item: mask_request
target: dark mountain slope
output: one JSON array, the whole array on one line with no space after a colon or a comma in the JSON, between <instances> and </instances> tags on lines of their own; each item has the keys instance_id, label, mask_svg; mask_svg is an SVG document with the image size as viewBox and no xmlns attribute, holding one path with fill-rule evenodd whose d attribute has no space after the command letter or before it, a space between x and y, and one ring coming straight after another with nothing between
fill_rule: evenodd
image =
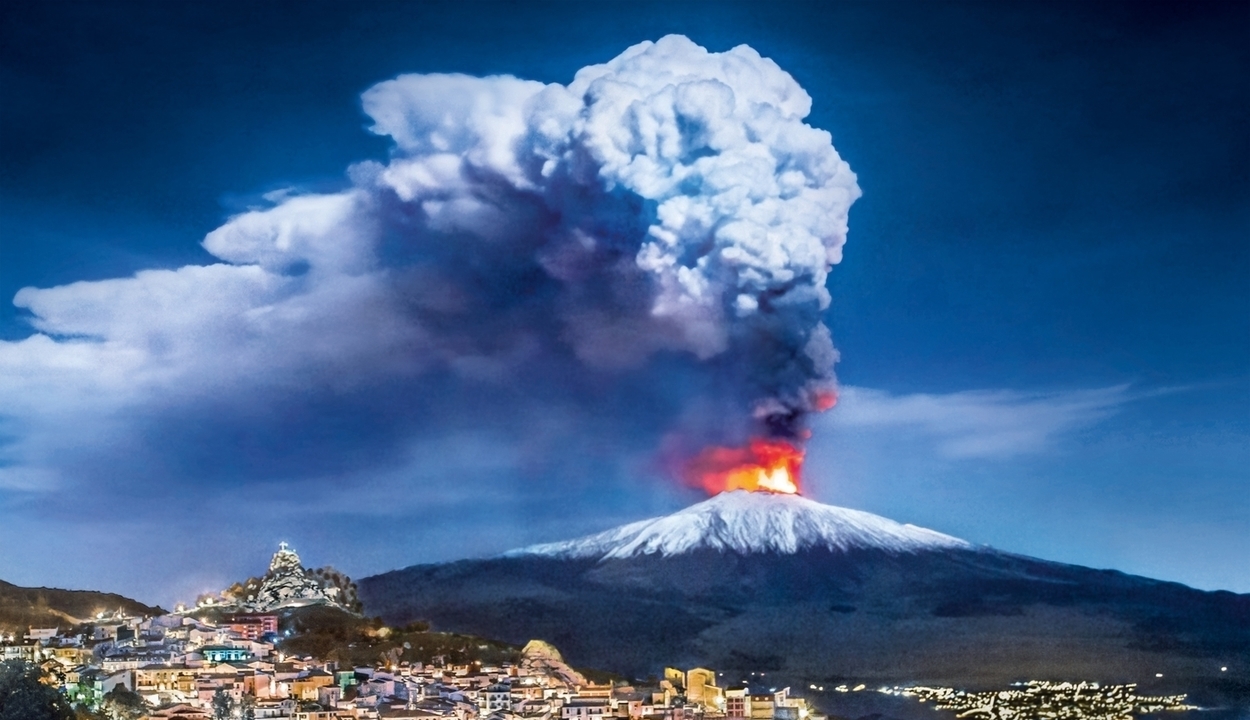
<instances>
[{"instance_id":1,"label":"dark mountain slope","mask_svg":"<svg viewBox=\"0 0 1250 720\"><path fill-rule=\"evenodd\" d=\"M525 549L499 558L413 567L361 580L360 591L366 613L397 623L426 619L438 630L473 633L518 643L537 637L554 642L573 663L642 677L668 665L704 665L733 674L764 672L795 683L867 682L870 686L912 682L984 687L1033 677L1143 683L1143 689L1195 692L1205 687L1220 696L1250 697L1250 596L1197 590L1182 585L1003 553L863 514L790 498L758 500L750 497L717 503L715 499L655 522L639 523L580 540ZM773 533L757 549L753 532Z\"/></svg>"},{"instance_id":2,"label":"dark mountain slope","mask_svg":"<svg viewBox=\"0 0 1250 720\"><path fill-rule=\"evenodd\" d=\"M0 581L0 629L12 632L23 631L32 626L38 627L65 626L87 621L101 611L114 611L120 609L131 615L156 615L165 613L160 608L149 606L117 594L88 591L67 590L51 588L26 588Z\"/></svg>"}]
</instances>

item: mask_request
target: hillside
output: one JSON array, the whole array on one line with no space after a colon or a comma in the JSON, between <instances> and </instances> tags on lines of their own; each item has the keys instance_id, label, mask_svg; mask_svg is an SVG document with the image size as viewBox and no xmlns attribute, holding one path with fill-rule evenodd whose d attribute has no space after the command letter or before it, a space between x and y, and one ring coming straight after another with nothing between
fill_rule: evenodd
<instances>
[{"instance_id":1,"label":"hillside","mask_svg":"<svg viewBox=\"0 0 1250 720\"><path fill-rule=\"evenodd\" d=\"M114 611L120 609L131 615L151 615L164 614L164 610L113 593L49 588L26 588L0 581L0 629L11 632L26 631L28 627L62 626L87 621L101 611Z\"/></svg>"},{"instance_id":2,"label":"hillside","mask_svg":"<svg viewBox=\"0 0 1250 720\"><path fill-rule=\"evenodd\" d=\"M335 661L349 667L394 663L403 661L429 663L441 658L442 662L462 664L478 661L488 664L518 661L521 649L509 644L470 635L430 631L428 624L415 622L398 627L388 627L379 619L364 618L332 606L319 605L281 610L280 630L291 634L280 642L279 649L290 655L310 655L320 660Z\"/></svg>"}]
</instances>

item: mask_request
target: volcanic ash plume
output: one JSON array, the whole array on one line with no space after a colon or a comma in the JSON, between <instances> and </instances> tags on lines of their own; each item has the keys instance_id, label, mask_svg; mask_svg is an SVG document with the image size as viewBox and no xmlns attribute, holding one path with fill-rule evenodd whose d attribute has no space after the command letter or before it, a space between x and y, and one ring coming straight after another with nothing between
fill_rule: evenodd
<instances>
[{"instance_id":1,"label":"volcanic ash plume","mask_svg":"<svg viewBox=\"0 0 1250 720\"><path fill-rule=\"evenodd\" d=\"M150 383L153 404L174 419L157 424L166 434L177 431L179 397L193 391L210 397L214 422L250 402L284 410L235 413L249 423L268 417L360 417L359 426L394 424L361 437L399 437L435 423L530 417L555 407L574 414L581 434L646 440L703 473L727 478L760 447L788 466L798 461L807 415L833 405L836 353L821 315L831 302L825 286L829 266L840 261L849 207L860 194L854 175L835 150L828 132L804 124L812 100L791 76L747 46L713 54L680 35L633 46L608 63L583 68L566 87L503 76L403 75L370 88L362 97L374 131L395 142L388 163L366 161L350 168L351 187L333 194L294 194L234 218L208 235L203 245L225 264L144 273L132 279L19 293L45 332L106 338L90 352L117 352L103 363ZM88 290L113 296L107 317L82 312ZM193 444L207 447L214 439L200 433ZM711 445L728 451L696 457ZM356 405L336 410L346 396ZM306 401L317 413L296 411ZM293 472L278 462L270 472Z\"/></svg>"},{"instance_id":2,"label":"volcanic ash plume","mask_svg":"<svg viewBox=\"0 0 1250 720\"><path fill-rule=\"evenodd\" d=\"M567 87L509 78L409 74L374 86L362 98L375 132L393 137L396 149L388 165L365 163L352 169L357 187L347 212L368 214L376 251L399 255L399 263L421 268L436 258L435 271L420 282L447 286L450 297L465 298L484 289L487 298L469 299L455 330L449 330L428 307L411 309L455 347L476 349L499 342L516 315L547 353L562 343L586 366L607 375L643 368L659 354L689 357L715 379L718 395L711 417L680 420L673 430L694 448L710 441L745 446L747 437L800 442L806 415L833 405L835 349L821 315L831 301L825 286L829 266L840 261L849 207L859 194L854 175L832 146L829 133L803 124L812 100L791 76L747 46L712 54L680 35L634 46L608 63L583 68ZM209 236L207 248L232 261L288 262L295 246L267 233L248 232L245 217ZM309 249L304 258L316 266L320 252L344 252L337 248Z\"/></svg>"},{"instance_id":3,"label":"volcanic ash plume","mask_svg":"<svg viewBox=\"0 0 1250 720\"><path fill-rule=\"evenodd\" d=\"M420 208L428 225L479 236L482 242L508 242L531 255L560 286L556 304L564 338L584 363L607 368L640 364L659 350L686 352L714 368L726 397L715 419L735 441L743 434L799 440L805 415L833 405L835 349L820 314L831 301L824 281L830 265L840 261L849 207L860 193L853 174L830 143L830 134L803 124L812 100L789 75L746 45L715 55L678 35L634 46L609 63L582 69L569 86L543 85L514 79L408 75L376 86L365 95L365 110L377 121L374 130L396 139L397 157L370 177L373 184Z\"/></svg>"}]
</instances>

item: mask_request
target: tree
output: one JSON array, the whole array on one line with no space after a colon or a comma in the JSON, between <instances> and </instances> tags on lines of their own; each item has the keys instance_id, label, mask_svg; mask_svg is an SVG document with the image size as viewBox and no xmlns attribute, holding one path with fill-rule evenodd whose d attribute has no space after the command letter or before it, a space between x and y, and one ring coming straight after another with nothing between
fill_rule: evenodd
<instances>
[{"instance_id":1,"label":"tree","mask_svg":"<svg viewBox=\"0 0 1250 720\"><path fill-rule=\"evenodd\" d=\"M68 699L75 711L78 720L107 720L106 716L100 711L101 698L97 696L97 680L92 674L83 672L80 676L72 692L67 692Z\"/></svg>"},{"instance_id":2,"label":"tree","mask_svg":"<svg viewBox=\"0 0 1250 720\"><path fill-rule=\"evenodd\" d=\"M19 660L0 662L0 720L74 720L75 714L65 696L55 688L42 682L43 673L39 667Z\"/></svg>"},{"instance_id":3,"label":"tree","mask_svg":"<svg viewBox=\"0 0 1250 720\"><path fill-rule=\"evenodd\" d=\"M211 706L214 720L230 720L234 704L231 698L224 690L219 688L213 696Z\"/></svg>"},{"instance_id":4,"label":"tree","mask_svg":"<svg viewBox=\"0 0 1250 720\"><path fill-rule=\"evenodd\" d=\"M77 705L74 709L76 720L109 720L106 716L97 711L91 709L84 705Z\"/></svg>"},{"instance_id":5,"label":"tree","mask_svg":"<svg viewBox=\"0 0 1250 720\"><path fill-rule=\"evenodd\" d=\"M147 714L148 706L141 696L125 687L119 685L104 696L103 707L105 715L111 720L137 720Z\"/></svg>"},{"instance_id":6,"label":"tree","mask_svg":"<svg viewBox=\"0 0 1250 720\"><path fill-rule=\"evenodd\" d=\"M256 720L255 711L255 699L250 695L245 695L242 699L240 720Z\"/></svg>"}]
</instances>

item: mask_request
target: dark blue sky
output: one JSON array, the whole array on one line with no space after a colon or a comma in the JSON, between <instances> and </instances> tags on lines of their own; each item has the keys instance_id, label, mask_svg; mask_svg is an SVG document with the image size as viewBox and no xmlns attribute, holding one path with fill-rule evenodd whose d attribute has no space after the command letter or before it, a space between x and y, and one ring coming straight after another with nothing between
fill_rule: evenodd
<instances>
[{"instance_id":1,"label":"dark blue sky","mask_svg":"<svg viewBox=\"0 0 1250 720\"><path fill-rule=\"evenodd\" d=\"M839 381L858 390L818 425L808 480L813 495L1019 552L1250 592L1250 290L1250 3L1002 3L125 3L5 3L0 24L0 339L18 341L32 334L26 312L7 304L17 291L215 261L199 244L206 234L274 189L338 190L351 163L388 157L388 141L367 132L359 94L401 73L503 74L564 85L581 67L606 61L637 42L679 32L714 52L746 43L790 73L814 100L808 124L828 131L865 193L852 207L845 258L830 277L833 306L826 316L841 354ZM241 481L123 480L126 450L120 447L82 462L117 465L93 478L89 494L162 494L203 508L171 521L160 503L137 500L108 518L72 518L36 481L0 483L0 578L28 584L94 585L165 601L204 584L258 570L267 546L290 538L312 563L332 562L353 575L544 540L679 506L694 497L653 480L570 483L574 522L546 510L551 495L528 496L521 481L416 502L432 511L391 518L385 551L377 547L371 512L314 504L312 525L231 516L231 494L250 492L281 507L302 470L281 464L275 476L238 471ZM164 588L151 572L122 568L148 552L126 544L217 527L239 535L239 549ZM262 467L267 445L293 441L253 432L244 413L209 430L169 434L174 445L212 436L168 468L213 464L231 431L249 439ZM398 463L347 463L367 505L410 492ZM99 555L54 571L15 549L19 531L56 547L97 543ZM359 435L397 433L411 442L435 442L426 425L376 421ZM545 462L513 458L477 468L490 477L541 472ZM11 438L30 432L19 412L0 425ZM478 455L474 439L438 451ZM196 546L178 542L172 557L193 561ZM349 452L386 454L367 442L352 442ZM459 527L473 537L468 543L441 540ZM589 456L612 456L611 440ZM989 445L977 440L1011 429Z\"/></svg>"}]
</instances>

